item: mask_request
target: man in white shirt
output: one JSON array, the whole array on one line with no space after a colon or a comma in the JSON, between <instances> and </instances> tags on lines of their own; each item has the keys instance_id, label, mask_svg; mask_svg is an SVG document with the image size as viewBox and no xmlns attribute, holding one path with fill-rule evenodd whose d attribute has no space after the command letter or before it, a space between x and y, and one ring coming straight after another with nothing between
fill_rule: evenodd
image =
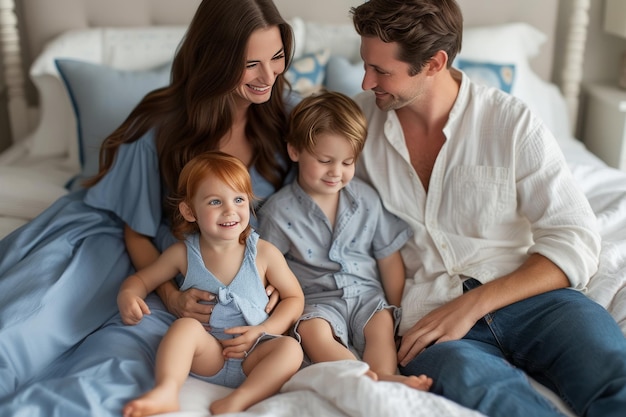
<instances>
[{"instance_id":1,"label":"man in white shirt","mask_svg":"<svg viewBox=\"0 0 626 417\"><path fill-rule=\"evenodd\" d=\"M361 35L361 55L365 63L364 90L369 90L356 98L369 120L368 137L356 173L378 190L387 209L409 223L415 234L402 251L409 279L403 300L402 341L397 355L402 374L425 374L434 379L432 391L491 416L552 416L561 414L529 385L525 372L554 390L578 415L601 416L621 415L626 408L626 340L611 315L581 292L597 269L600 242L595 217L585 197L574 182L554 137L521 101L500 91L473 84L465 74L450 67L461 45L462 14L454 0L371 0L351 10L357 32Z\"/></svg>"}]
</instances>

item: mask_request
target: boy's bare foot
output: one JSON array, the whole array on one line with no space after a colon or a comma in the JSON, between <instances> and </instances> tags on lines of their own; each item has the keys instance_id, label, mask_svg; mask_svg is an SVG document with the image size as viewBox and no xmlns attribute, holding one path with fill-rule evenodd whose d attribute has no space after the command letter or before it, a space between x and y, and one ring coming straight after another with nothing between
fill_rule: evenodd
<instances>
[{"instance_id":1,"label":"boy's bare foot","mask_svg":"<svg viewBox=\"0 0 626 417\"><path fill-rule=\"evenodd\" d=\"M365 375L369 377L373 380L376 381L378 380L378 376L375 372L370 369L368 369L365 374Z\"/></svg>"},{"instance_id":2,"label":"boy's bare foot","mask_svg":"<svg viewBox=\"0 0 626 417\"><path fill-rule=\"evenodd\" d=\"M393 374L395 375L379 375L378 379L382 381L399 382L404 384L412 388L424 391L429 391L432 385L433 380L425 375L421 375L417 376L413 375L409 376L399 375Z\"/></svg>"},{"instance_id":3,"label":"boy's bare foot","mask_svg":"<svg viewBox=\"0 0 626 417\"><path fill-rule=\"evenodd\" d=\"M141 417L168 412L178 411L180 409L179 402L178 392L175 387L156 386L156 387L142 396L136 399L131 401L124 406L122 414L125 417Z\"/></svg>"}]
</instances>

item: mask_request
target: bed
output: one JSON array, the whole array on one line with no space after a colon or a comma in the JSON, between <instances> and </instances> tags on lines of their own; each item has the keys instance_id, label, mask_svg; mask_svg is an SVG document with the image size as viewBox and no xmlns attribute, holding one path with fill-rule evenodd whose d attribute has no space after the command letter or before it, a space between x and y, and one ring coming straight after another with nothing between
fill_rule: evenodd
<instances>
[{"instance_id":1,"label":"bed","mask_svg":"<svg viewBox=\"0 0 626 417\"><path fill-rule=\"evenodd\" d=\"M97 0L21 0L17 13L21 19L2 19L5 67L18 70L5 72L14 138L12 146L0 155L0 238L30 220L76 185L78 178L94 173L99 141L117 125L143 94L167 82L169 61L199 0L110 0L104 3ZM543 118L558 140L571 169L597 215L603 238L600 268L588 287L588 295L609 310L626 335L626 173L610 168L590 153L572 134L577 108L588 2L577 0L570 23L561 85L552 84L558 0L508 0L502 3L485 0L461 0L466 26L462 51L455 64L477 81L501 88L522 99ZM365 371L364 364L349 361L311 366L300 371L282 388L281 393L252 407L241 416L386 416L479 415L432 394L419 392L395 383L375 383L361 376ZM358 93L363 70L358 55L359 40L350 24L348 9L361 0L274 0L295 30L296 54L289 76L297 91L304 95L323 87L351 94ZM229 390L189 377L181 394L182 411L171 416L208 416L208 404ZM109 415L107 411L90 409L78 403L72 405L77 415ZM544 387L534 385L567 414L567 408ZM26 100L30 83L34 87L38 103L34 108ZM0 12L13 17L12 1L0 1ZM24 415L33 415L25 405Z\"/></svg>"}]
</instances>

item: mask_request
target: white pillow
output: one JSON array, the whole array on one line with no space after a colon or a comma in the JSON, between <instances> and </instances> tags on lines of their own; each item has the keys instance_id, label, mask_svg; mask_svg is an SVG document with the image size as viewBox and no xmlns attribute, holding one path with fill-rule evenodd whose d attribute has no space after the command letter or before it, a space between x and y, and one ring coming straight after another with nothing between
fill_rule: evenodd
<instances>
[{"instance_id":1,"label":"white pillow","mask_svg":"<svg viewBox=\"0 0 626 417\"><path fill-rule=\"evenodd\" d=\"M327 48L330 49L330 54L346 57L350 62L357 62L360 58L360 37L356 32L352 24L330 24L307 21L305 24L305 37L303 53L313 53Z\"/></svg>"},{"instance_id":2,"label":"white pillow","mask_svg":"<svg viewBox=\"0 0 626 417\"><path fill-rule=\"evenodd\" d=\"M134 71L145 70L161 66L172 61L176 51L187 29L187 26L165 26L157 27L118 29L114 28L104 29L103 38L102 63L117 69Z\"/></svg>"},{"instance_id":3,"label":"white pillow","mask_svg":"<svg viewBox=\"0 0 626 417\"><path fill-rule=\"evenodd\" d=\"M306 37L306 25L303 19L298 17L294 17L288 21L292 28L294 36L294 54L293 58L297 58L303 55L305 39Z\"/></svg>"},{"instance_id":4,"label":"white pillow","mask_svg":"<svg viewBox=\"0 0 626 417\"><path fill-rule=\"evenodd\" d=\"M463 34L463 46L457 58L496 64L511 64L515 66L515 79L510 93L519 98L527 104L532 111L540 117L555 136L559 137L568 132L567 114L561 112L562 108L558 102L559 93L557 87L543 80L532 70L529 60L538 55L541 47L546 42L546 35L531 25L519 22L487 26L465 28Z\"/></svg>"},{"instance_id":5,"label":"white pillow","mask_svg":"<svg viewBox=\"0 0 626 417\"><path fill-rule=\"evenodd\" d=\"M546 35L534 27L526 23L518 22L486 26L464 28L463 34L463 42L461 51L459 55L467 58L478 59L500 63L506 62L511 63L527 63L528 59L538 55L541 47L546 40Z\"/></svg>"},{"instance_id":6,"label":"white pillow","mask_svg":"<svg viewBox=\"0 0 626 417\"><path fill-rule=\"evenodd\" d=\"M463 43L458 58L497 64L511 64L515 65L516 80L510 93L522 99L527 99L531 93L528 89L538 77L532 70L529 63L529 59L537 55L541 46L545 42L546 38L544 34L532 26L525 23L512 23L507 24L470 28L465 29L463 33Z\"/></svg>"}]
</instances>

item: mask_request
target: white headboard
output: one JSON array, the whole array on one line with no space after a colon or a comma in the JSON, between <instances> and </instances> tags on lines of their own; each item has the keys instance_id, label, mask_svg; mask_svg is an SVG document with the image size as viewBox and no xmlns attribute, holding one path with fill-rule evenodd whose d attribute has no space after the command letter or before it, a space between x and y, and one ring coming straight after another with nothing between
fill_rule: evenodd
<instances>
[{"instance_id":1,"label":"white headboard","mask_svg":"<svg viewBox=\"0 0 626 417\"><path fill-rule=\"evenodd\" d=\"M3 56L13 136L18 139L28 132L27 109L29 105L26 95L27 84L26 69L48 41L63 32L72 29L107 26L125 27L132 26L176 25L188 23L201 0L0 0L0 44L3 48ZM458 0L464 13L465 27L518 21L530 23L548 36L548 41L531 64L538 75L547 80L551 80L559 0ZM567 55L564 62L562 90L570 107L571 120L576 120L580 80L582 76L582 56L585 44L587 15L590 0L574 0L576 4L570 24L570 38L564 51ZM285 18L300 17L307 20L335 23L350 22L349 8L359 4L364 0L274 0Z\"/></svg>"}]
</instances>

